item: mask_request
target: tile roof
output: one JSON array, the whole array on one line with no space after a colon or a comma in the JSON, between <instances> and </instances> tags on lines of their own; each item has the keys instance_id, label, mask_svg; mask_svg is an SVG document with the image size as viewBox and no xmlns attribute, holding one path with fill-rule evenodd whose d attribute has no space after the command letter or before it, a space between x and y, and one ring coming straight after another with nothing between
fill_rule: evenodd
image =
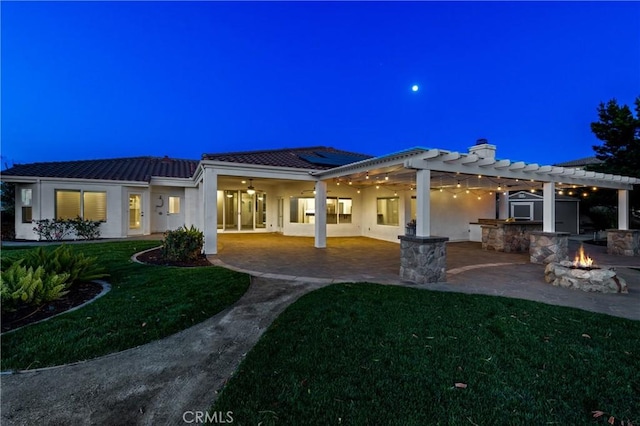
<instances>
[{"instance_id":1,"label":"tile roof","mask_svg":"<svg viewBox=\"0 0 640 426\"><path fill-rule=\"evenodd\" d=\"M26 164L18 164L2 172L2 176L17 176L63 178L94 179L109 180L150 182L151 177L162 177L189 178L193 176L199 162L195 160L174 159L166 157L133 157L125 158L55 162L46 162Z\"/></svg>"},{"instance_id":2,"label":"tile roof","mask_svg":"<svg viewBox=\"0 0 640 426\"><path fill-rule=\"evenodd\" d=\"M283 167L324 170L338 166L368 159L373 157L368 155L341 150L330 147L316 146L317 147L293 148L288 148L273 150L267 150L236 152L232 152L213 154L205 154L201 157L206 160Z\"/></svg>"}]
</instances>

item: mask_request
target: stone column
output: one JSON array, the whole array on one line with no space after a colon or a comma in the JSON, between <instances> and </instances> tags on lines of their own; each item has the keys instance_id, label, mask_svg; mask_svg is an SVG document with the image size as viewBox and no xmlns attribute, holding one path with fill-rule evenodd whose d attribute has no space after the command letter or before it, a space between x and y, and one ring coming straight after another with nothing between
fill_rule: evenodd
<instances>
[{"instance_id":1,"label":"stone column","mask_svg":"<svg viewBox=\"0 0 640 426\"><path fill-rule=\"evenodd\" d=\"M630 230L612 229L607 231L607 250L608 254L628 256L640 256L640 230Z\"/></svg>"},{"instance_id":2,"label":"stone column","mask_svg":"<svg viewBox=\"0 0 640 426\"><path fill-rule=\"evenodd\" d=\"M401 241L401 256L400 277L402 280L412 282L417 284L443 282L446 282L446 242L449 238L443 237L398 236Z\"/></svg>"},{"instance_id":3,"label":"stone column","mask_svg":"<svg viewBox=\"0 0 640 426\"><path fill-rule=\"evenodd\" d=\"M555 232L533 231L530 235L530 245L529 250L531 263L542 264L557 262L568 259L568 238L570 234L566 232Z\"/></svg>"}]
</instances>

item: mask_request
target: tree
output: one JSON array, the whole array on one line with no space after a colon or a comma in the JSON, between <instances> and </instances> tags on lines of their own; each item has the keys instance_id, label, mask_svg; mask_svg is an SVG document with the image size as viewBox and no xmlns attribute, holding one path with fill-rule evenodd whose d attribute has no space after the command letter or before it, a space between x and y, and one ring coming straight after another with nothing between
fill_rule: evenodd
<instances>
[{"instance_id":1,"label":"tree","mask_svg":"<svg viewBox=\"0 0 640 426\"><path fill-rule=\"evenodd\" d=\"M601 102L597 110L599 121L591 123L591 128L596 137L601 140L604 144L592 146L598 158L604 163L587 166L588 170L635 177L640 177L640 95L635 100L635 117L628 105L619 106L615 98L605 103ZM603 190L595 194L588 200L584 200L580 208L587 212L601 211L603 207L610 209L611 221L618 203L615 191L607 191ZM630 191L629 201L631 213L630 218L630 226L634 228L639 227L640 223L636 212L640 209L640 185L635 185L635 190Z\"/></svg>"},{"instance_id":2,"label":"tree","mask_svg":"<svg viewBox=\"0 0 640 426\"><path fill-rule=\"evenodd\" d=\"M636 177L640 177L640 96L635 99L635 117L628 105L619 106L615 98L605 103L600 103L598 110L599 121L591 123L591 128L596 137L605 143L593 146L597 158L604 162L601 164L589 166L589 170Z\"/></svg>"}]
</instances>

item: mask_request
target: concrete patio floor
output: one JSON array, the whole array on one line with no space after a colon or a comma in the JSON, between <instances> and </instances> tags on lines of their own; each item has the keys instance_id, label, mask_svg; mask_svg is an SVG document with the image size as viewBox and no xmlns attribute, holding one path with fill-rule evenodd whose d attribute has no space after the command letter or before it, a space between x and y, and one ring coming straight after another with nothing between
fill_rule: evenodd
<instances>
[{"instance_id":1,"label":"concrete patio floor","mask_svg":"<svg viewBox=\"0 0 640 426\"><path fill-rule=\"evenodd\" d=\"M447 242L447 283L417 285L401 281L399 277L400 259L400 244L363 237L335 237L327 239L327 248L315 249L313 237L289 237L278 234L219 234L218 254L208 258L215 264L246 272L259 277L292 280L303 282L342 282L369 281L378 283L409 286L436 290L512 297L571 307L633 319L640 320L640 269L640 258L608 255L604 246L585 245L585 249L600 265L615 266L618 274L628 283L629 294L603 294L555 287L544 282L544 265L530 264L528 253L506 253L483 250L478 242ZM578 249L581 241L569 240L569 253L573 255Z\"/></svg>"}]
</instances>

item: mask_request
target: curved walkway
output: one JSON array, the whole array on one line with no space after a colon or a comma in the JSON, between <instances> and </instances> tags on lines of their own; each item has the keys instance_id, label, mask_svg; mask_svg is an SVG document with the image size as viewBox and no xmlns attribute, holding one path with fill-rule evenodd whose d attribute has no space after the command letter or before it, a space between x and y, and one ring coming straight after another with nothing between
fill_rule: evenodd
<instances>
[{"instance_id":1,"label":"curved walkway","mask_svg":"<svg viewBox=\"0 0 640 426\"><path fill-rule=\"evenodd\" d=\"M253 346L264 331L281 312L303 294L338 280L381 281L389 284L406 285L397 279L398 245L364 239L329 240L330 247L324 251L300 247L303 241L278 240L282 246L274 247L275 242L261 239L241 241L246 251L239 257L233 255L237 243L231 239L243 240L239 235L221 238L221 251L212 260L242 269L259 270L246 294L233 306L198 325L156 342L89 361L69 365L2 376L2 405L1 424L7 425L56 424L87 424L168 425L185 424L182 417L185 412L206 411L215 399L218 391L237 368L243 357ZM413 286L436 290L501 295L581 308L640 320L640 272L623 266L619 271L629 284L630 295L591 294L547 285L542 279L543 266L524 263L526 256L481 251L475 243L455 243L448 246L449 265L448 283ZM617 258L617 263L640 268L640 258ZM362 261L357 271L355 261ZM315 275L325 272L325 277Z\"/></svg>"}]
</instances>

